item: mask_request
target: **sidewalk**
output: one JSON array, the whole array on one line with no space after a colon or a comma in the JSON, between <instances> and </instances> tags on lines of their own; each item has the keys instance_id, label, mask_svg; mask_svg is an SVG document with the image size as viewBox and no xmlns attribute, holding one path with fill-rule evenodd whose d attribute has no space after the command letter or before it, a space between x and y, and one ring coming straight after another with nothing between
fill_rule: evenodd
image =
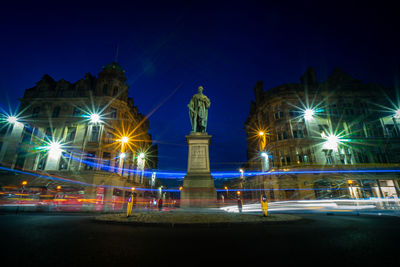
<instances>
[{"instance_id":1,"label":"sidewalk","mask_svg":"<svg viewBox=\"0 0 400 267\"><path fill-rule=\"evenodd\" d=\"M302 217L294 215L284 214L274 214L264 217L260 214L227 213L223 212L214 212L208 211L204 212L200 211L191 211L182 210L178 211L145 212L134 212L132 216L128 218L125 214L107 214L94 217L96 221L105 222L109 222L130 224L151 225L164 225L168 226L183 225L222 225L243 224L266 223L280 223L293 222L302 220Z\"/></svg>"}]
</instances>

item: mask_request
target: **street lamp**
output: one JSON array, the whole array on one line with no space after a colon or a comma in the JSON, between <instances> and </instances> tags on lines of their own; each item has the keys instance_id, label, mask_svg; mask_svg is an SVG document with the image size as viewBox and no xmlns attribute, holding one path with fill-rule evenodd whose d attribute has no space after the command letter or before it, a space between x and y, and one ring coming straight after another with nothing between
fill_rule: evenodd
<instances>
[{"instance_id":1,"label":"street lamp","mask_svg":"<svg viewBox=\"0 0 400 267\"><path fill-rule=\"evenodd\" d=\"M264 149L266 145L266 133L264 131L260 131L259 130L258 135L260 138L260 142L259 144L260 150L264 150Z\"/></svg>"},{"instance_id":2,"label":"street lamp","mask_svg":"<svg viewBox=\"0 0 400 267\"><path fill-rule=\"evenodd\" d=\"M8 116L6 120L7 120L8 123L12 124L16 124L18 122L18 118L15 116Z\"/></svg>"},{"instance_id":3,"label":"street lamp","mask_svg":"<svg viewBox=\"0 0 400 267\"><path fill-rule=\"evenodd\" d=\"M90 113L89 119L90 123L95 124L100 123L101 121L101 117L100 115L96 113L92 113L91 115Z\"/></svg>"},{"instance_id":4,"label":"street lamp","mask_svg":"<svg viewBox=\"0 0 400 267\"><path fill-rule=\"evenodd\" d=\"M138 168L141 170L140 183L143 183L144 170L145 166L145 153L141 152L140 154L139 152L138 159Z\"/></svg>"},{"instance_id":5,"label":"street lamp","mask_svg":"<svg viewBox=\"0 0 400 267\"><path fill-rule=\"evenodd\" d=\"M263 172L269 169L269 164L267 151L266 153L265 151L261 153L261 157L263 158L263 162L262 169Z\"/></svg>"},{"instance_id":6,"label":"street lamp","mask_svg":"<svg viewBox=\"0 0 400 267\"><path fill-rule=\"evenodd\" d=\"M400 119L400 109L396 110L396 111L393 117L396 119Z\"/></svg>"},{"instance_id":7,"label":"street lamp","mask_svg":"<svg viewBox=\"0 0 400 267\"><path fill-rule=\"evenodd\" d=\"M60 157L63 150L62 148L62 144L60 142L56 141L50 141L47 146L48 153L49 157L50 158L54 160L58 160L59 156Z\"/></svg>"},{"instance_id":8,"label":"street lamp","mask_svg":"<svg viewBox=\"0 0 400 267\"><path fill-rule=\"evenodd\" d=\"M129 142L129 137L125 136L124 135L121 139L122 144L125 144Z\"/></svg>"},{"instance_id":9,"label":"street lamp","mask_svg":"<svg viewBox=\"0 0 400 267\"><path fill-rule=\"evenodd\" d=\"M339 137L335 135L331 134L330 134L327 136L321 134L323 137L327 139L323 145L323 147L324 149L333 150L337 151L338 145L340 141L339 142Z\"/></svg>"},{"instance_id":10,"label":"street lamp","mask_svg":"<svg viewBox=\"0 0 400 267\"><path fill-rule=\"evenodd\" d=\"M304 118L306 121L310 121L312 120L314 115L315 115L315 111L313 109L307 108L304 112Z\"/></svg>"}]
</instances>

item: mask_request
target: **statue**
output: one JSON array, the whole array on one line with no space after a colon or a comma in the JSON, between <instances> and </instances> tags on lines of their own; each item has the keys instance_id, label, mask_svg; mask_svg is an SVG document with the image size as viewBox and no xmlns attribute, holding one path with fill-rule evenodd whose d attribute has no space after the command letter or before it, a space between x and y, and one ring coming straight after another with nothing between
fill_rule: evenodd
<instances>
[{"instance_id":1,"label":"statue","mask_svg":"<svg viewBox=\"0 0 400 267\"><path fill-rule=\"evenodd\" d=\"M210 106L210 101L207 96L206 97L203 93L203 87L199 85L198 89L198 93L194 95L193 96L188 105L187 105L189 109L189 114L193 132L200 132L205 133L206 131L207 125L208 109Z\"/></svg>"}]
</instances>

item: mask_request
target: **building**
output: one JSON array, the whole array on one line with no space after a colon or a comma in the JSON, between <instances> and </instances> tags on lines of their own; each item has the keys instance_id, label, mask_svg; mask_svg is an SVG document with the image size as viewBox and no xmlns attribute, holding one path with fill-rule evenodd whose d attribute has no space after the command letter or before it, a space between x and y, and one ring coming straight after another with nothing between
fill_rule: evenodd
<instances>
[{"instance_id":1,"label":"building","mask_svg":"<svg viewBox=\"0 0 400 267\"><path fill-rule=\"evenodd\" d=\"M224 185L230 188L242 188L253 189L246 193L247 198L259 199L260 194L266 194L270 200L341 198L399 197L399 173L387 172L380 173L372 171L376 169L385 170L399 167L400 159L400 112L394 104L395 95L392 89L373 83L363 83L337 68L324 82L318 82L314 69L309 68L297 84L286 84L264 91L262 81L257 82L254 88L255 102L251 103L250 113L245 123L248 146L247 154L248 163L243 166L244 171L255 170L267 172L266 174L234 180Z\"/></svg>"},{"instance_id":2,"label":"building","mask_svg":"<svg viewBox=\"0 0 400 267\"><path fill-rule=\"evenodd\" d=\"M31 88L26 90L24 95L20 100L20 107L18 115L10 116L4 119L0 137L0 161L2 166L9 168L66 178L93 185L108 185L107 189L101 188L104 192L104 198L120 197L125 195L121 187L135 187L146 188L155 186L154 180L143 174L146 169L155 169L157 165L157 145L153 145L149 129L148 119L140 113L132 98L128 97L129 88L126 82L125 72L118 63L114 62L103 67L102 71L95 77L88 73L85 77L73 83L63 79L56 81L47 74ZM86 197L95 198L98 194L98 187L80 186ZM30 176L30 184L43 184L45 179ZM48 180L48 184L62 183ZM137 192L143 196L144 192Z\"/></svg>"}]
</instances>

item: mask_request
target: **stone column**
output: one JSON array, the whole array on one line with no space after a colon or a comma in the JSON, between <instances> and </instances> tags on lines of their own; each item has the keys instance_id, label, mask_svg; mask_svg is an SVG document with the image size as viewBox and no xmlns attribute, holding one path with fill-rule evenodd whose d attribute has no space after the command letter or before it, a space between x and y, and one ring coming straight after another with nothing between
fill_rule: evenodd
<instances>
[{"instance_id":1,"label":"stone column","mask_svg":"<svg viewBox=\"0 0 400 267\"><path fill-rule=\"evenodd\" d=\"M209 145L212 137L206 133L191 132L191 134L186 137L189 148L187 173L184 179L183 188L181 192L181 208L217 207L217 195L213 179L210 173L209 152Z\"/></svg>"}]
</instances>

